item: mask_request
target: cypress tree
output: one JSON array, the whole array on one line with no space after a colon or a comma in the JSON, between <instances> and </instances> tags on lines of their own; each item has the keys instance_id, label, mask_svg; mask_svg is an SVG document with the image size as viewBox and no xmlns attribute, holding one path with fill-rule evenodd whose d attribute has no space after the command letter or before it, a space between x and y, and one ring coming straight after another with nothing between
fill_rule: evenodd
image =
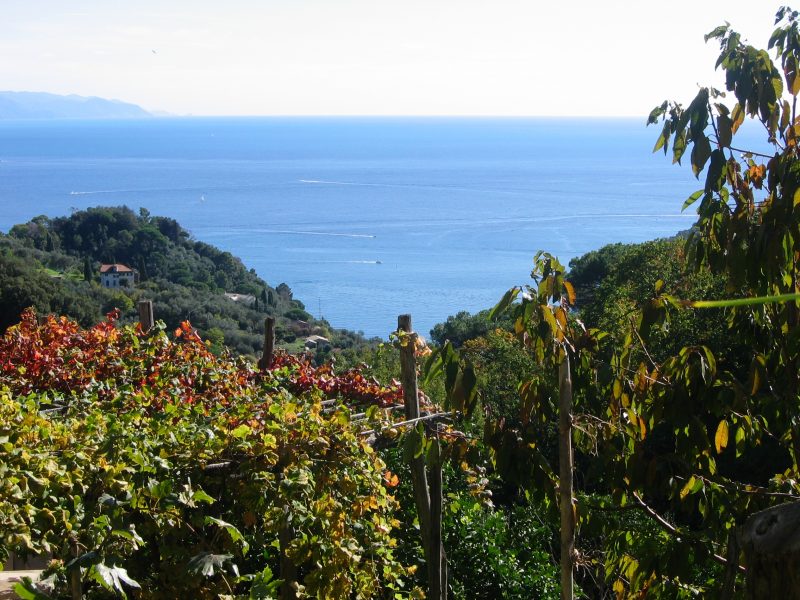
<instances>
[{"instance_id":1,"label":"cypress tree","mask_svg":"<svg viewBox=\"0 0 800 600\"><path fill-rule=\"evenodd\" d=\"M83 271L85 281L90 282L94 280L94 274L91 262L88 256L84 258Z\"/></svg>"}]
</instances>

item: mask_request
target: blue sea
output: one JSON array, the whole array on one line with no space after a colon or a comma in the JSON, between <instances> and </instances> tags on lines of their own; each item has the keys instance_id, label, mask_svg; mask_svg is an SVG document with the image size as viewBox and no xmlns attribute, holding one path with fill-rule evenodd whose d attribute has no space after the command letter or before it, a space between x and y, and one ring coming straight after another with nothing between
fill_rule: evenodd
<instances>
[{"instance_id":1,"label":"blue sea","mask_svg":"<svg viewBox=\"0 0 800 600\"><path fill-rule=\"evenodd\" d=\"M334 325L385 338L396 326L397 314L411 312L416 330L427 333L433 325L460 310L476 311L494 305L508 287L528 282L534 253L543 248L564 261L612 242L639 242L674 234L691 226L695 214L679 210L686 197L701 186L689 169L651 151L659 131L638 119L516 118L297 118L172 118L120 121L0 121L0 231L41 214L55 217L96 205L124 205L177 219L194 237L234 253L273 286L285 281L312 314L328 319Z\"/></svg>"}]
</instances>

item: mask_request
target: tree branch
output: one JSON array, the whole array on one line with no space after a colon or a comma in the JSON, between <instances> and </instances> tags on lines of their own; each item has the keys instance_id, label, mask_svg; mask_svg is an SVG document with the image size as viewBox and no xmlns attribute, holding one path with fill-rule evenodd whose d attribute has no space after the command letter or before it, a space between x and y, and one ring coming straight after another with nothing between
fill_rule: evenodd
<instances>
[{"instance_id":1,"label":"tree branch","mask_svg":"<svg viewBox=\"0 0 800 600\"><path fill-rule=\"evenodd\" d=\"M637 501L642 509L652 518L665 530L676 537L687 537L686 535L681 533L680 531L667 521L652 508L644 502L642 498L635 492L631 494ZM712 558L717 562L725 566L729 565L728 560L716 553L711 553ZM740 565L737 565L738 572L743 574L746 573L746 569Z\"/></svg>"}]
</instances>

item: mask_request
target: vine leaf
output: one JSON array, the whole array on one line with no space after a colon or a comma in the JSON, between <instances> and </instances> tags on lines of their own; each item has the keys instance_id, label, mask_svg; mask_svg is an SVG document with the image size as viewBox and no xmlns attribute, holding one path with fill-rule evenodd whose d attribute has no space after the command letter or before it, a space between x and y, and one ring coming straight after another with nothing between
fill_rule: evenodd
<instances>
[{"instance_id":1,"label":"vine leaf","mask_svg":"<svg viewBox=\"0 0 800 600\"><path fill-rule=\"evenodd\" d=\"M215 525L227 531L230 536L232 541L241 545L242 554L246 555L250 547L244 536L237 527L223 520L210 516L206 516L204 522L206 524L210 524Z\"/></svg>"},{"instance_id":2,"label":"vine leaf","mask_svg":"<svg viewBox=\"0 0 800 600\"><path fill-rule=\"evenodd\" d=\"M133 588L140 588L140 585L128 575L126 569L116 566L109 567L103 563L99 563L94 565L90 571L90 576L107 590L116 592L123 598L127 598L123 584Z\"/></svg>"},{"instance_id":3,"label":"vine leaf","mask_svg":"<svg viewBox=\"0 0 800 600\"><path fill-rule=\"evenodd\" d=\"M233 559L233 555L229 554L216 554L209 552L203 552L191 558L188 563L187 567L190 572L198 573L208 577L213 577L217 571L222 571L225 564Z\"/></svg>"}]
</instances>

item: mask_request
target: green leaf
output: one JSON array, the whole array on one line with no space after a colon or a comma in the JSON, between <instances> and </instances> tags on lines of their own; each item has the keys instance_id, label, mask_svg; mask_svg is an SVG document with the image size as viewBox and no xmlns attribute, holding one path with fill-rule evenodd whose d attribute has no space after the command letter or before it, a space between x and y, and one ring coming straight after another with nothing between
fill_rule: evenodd
<instances>
[{"instance_id":1,"label":"green leaf","mask_svg":"<svg viewBox=\"0 0 800 600\"><path fill-rule=\"evenodd\" d=\"M706 346L702 346L701 349L704 355L705 363L708 369L710 378L714 378L716 375L716 360L712 351Z\"/></svg>"},{"instance_id":2,"label":"green leaf","mask_svg":"<svg viewBox=\"0 0 800 600\"><path fill-rule=\"evenodd\" d=\"M423 378L421 382L424 387L428 387L431 383L443 370L443 351L439 348L435 348L428 357L424 363L422 368ZM449 340L445 342L445 346L450 344Z\"/></svg>"},{"instance_id":3,"label":"green leaf","mask_svg":"<svg viewBox=\"0 0 800 600\"><path fill-rule=\"evenodd\" d=\"M508 290L503 296L496 306L491 309L489 313L489 319L495 320L500 314L506 311L508 307L512 304L520 292L520 287L515 287Z\"/></svg>"},{"instance_id":4,"label":"green leaf","mask_svg":"<svg viewBox=\"0 0 800 600\"><path fill-rule=\"evenodd\" d=\"M252 431L250 427L246 424L242 424L235 428L231 433L232 436L236 438L243 439L247 437Z\"/></svg>"},{"instance_id":5,"label":"green leaf","mask_svg":"<svg viewBox=\"0 0 800 600\"><path fill-rule=\"evenodd\" d=\"M274 575L269 566L266 566L262 572L256 575L251 586L249 598L252 600L271 600L277 597L278 590L283 581L282 579L273 579Z\"/></svg>"},{"instance_id":6,"label":"green leaf","mask_svg":"<svg viewBox=\"0 0 800 600\"><path fill-rule=\"evenodd\" d=\"M93 551L89 551L71 560L64 565L67 570L71 570L75 568L88 567L99 560L99 556L97 552Z\"/></svg>"},{"instance_id":7,"label":"green leaf","mask_svg":"<svg viewBox=\"0 0 800 600\"><path fill-rule=\"evenodd\" d=\"M654 108L650 113L648 117L647 124L655 124L658 120L658 118L665 114L667 109L669 105L668 101L664 101L662 104Z\"/></svg>"},{"instance_id":8,"label":"green leaf","mask_svg":"<svg viewBox=\"0 0 800 600\"><path fill-rule=\"evenodd\" d=\"M676 163L680 164L683 155L686 149L687 145L687 134L685 130L677 134L673 142L673 164Z\"/></svg>"},{"instance_id":9,"label":"green leaf","mask_svg":"<svg viewBox=\"0 0 800 600\"><path fill-rule=\"evenodd\" d=\"M204 524L212 524L224 529L230 536L234 543L239 543L242 550L242 554L246 555L249 550L249 544L242 533L233 525L220 519L210 516L206 516L204 520Z\"/></svg>"},{"instance_id":10,"label":"green leaf","mask_svg":"<svg viewBox=\"0 0 800 600\"><path fill-rule=\"evenodd\" d=\"M192 499L197 502L203 502L209 504L213 504L216 500L201 489L197 489L199 490L194 491L192 495Z\"/></svg>"},{"instance_id":11,"label":"green leaf","mask_svg":"<svg viewBox=\"0 0 800 600\"><path fill-rule=\"evenodd\" d=\"M25 576L12 587L14 592L21 600L53 600L50 596L43 593L38 590L30 577Z\"/></svg>"},{"instance_id":12,"label":"green leaf","mask_svg":"<svg viewBox=\"0 0 800 600\"><path fill-rule=\"evenodd\" d=\"M700 198L705 192L705 190L698 190L689 196L682 206L682 210L684 210L690 206Z\"/></svg>"},{"instance_id":13,"label":"green leaf","mask_svg":"<svg viewBox=\"0 0 800 600\"><path fill-rule=\"evenodd\" d=\"M89 577L93 579L106 589L114 592L126 599L125 585L134 588L140 588L140 584L128 576L126 569L121 567L113 566L109 567L103 563L94 564L89 573Z\"/></svg>"},{"instance_id":14,"label":"green leaf","mask_svg":"<svg viewBox=\"0 0 800 600\"><path fill-rule=\"evenodd\" d=\"M703 136L694 143L691 154L691 163L692 171L697 178L711 155L712 150L708 137Z\"/></svg>"},{"instance_id":15,"label":"green leaf","mask_svg":"<svg viewBox=\"0 0 800 600\"><path fill-rule=\"evenodd\" d=\"M424 439L417 428L412 428L408 433L403 441L403 457L405 461L410 463L414 459L420 457L424 451Z\"/></svg>"},{"instance_id":16,"label":"green leaf","mask_svg":"<svg viewBox=\"0 0 800 600\"><path fill-rule=\"evenodd\" d=\"M653 153L657 152L660 148L665 148L666 153L666 147L665 145L668 139L669 135L668 126L666 126L662 132L657 139L652 151Z\"/></svg>"},{"instance_id":17,"label":"green leaf","mask_svg":"<svg viewBox=\"0 0 800 600\"><path fill-rule=\"evenodd\" d=\"M727 32L729 28L729 24L725 23L727 24L719 26L704 36L704 41L707 42L711 39L716 39L724 37Z\"/></svg>"},{"instance_id":18,"label":"green leaf","mask_svg":"<svg viewBox=\"0 0 800 600\"><path fill-rule=\"evenodd\" d=\"M111 531L111 535L123 538L133 542L133 546L136 550L140 544L144 544L144 541L133 528L131 525L132 529L129 530L115 529Z\"/></svg>"},{"instance_id":19,"label":"green leaf","mask_svg":"<svg viewBox=\"0 0 800 600\"><path fill-rule=\"evenodd\" d=\"M744 428L740 426L736 428L735 436L736 456L739 457L744 450L745 444L745 433Z\"/></svg>"},{"instance_id":20,"label":"green leaf","mask_svg":"<svg viewBox=\"0 0 800 600\"><path fill-rule=\"evenodd\" d=\"M719 145L724 148L730 147L733 135L733 120L728 116L724 115L720 115L717 120L717 128L719 135Z\"/></svg>"},{"instance_id":21,"label":"green leaf","mask_svg":"<svg viewBox=\"0 0 800 600\"><path fill-rule=\"evenodd\" d=\"M693 474L687 481L683 487L680 492L680 498L681 500L685 499L687 495L696 493L703 487L703 483L702 479L696 478Z\"/></svg>"},{"instance_id":22,"label":"green leaf","mask_svg":"<svg viewBox=\"0 0 800 600\"><path fill-rule=\"evenodd\" d=\"M726 160L722 150L716 149L711 153L710 157L711 161L707 173L704 191L708 193L720 190L723 180L724 168L726 164Z\"/></svg>"}]
</instances>

